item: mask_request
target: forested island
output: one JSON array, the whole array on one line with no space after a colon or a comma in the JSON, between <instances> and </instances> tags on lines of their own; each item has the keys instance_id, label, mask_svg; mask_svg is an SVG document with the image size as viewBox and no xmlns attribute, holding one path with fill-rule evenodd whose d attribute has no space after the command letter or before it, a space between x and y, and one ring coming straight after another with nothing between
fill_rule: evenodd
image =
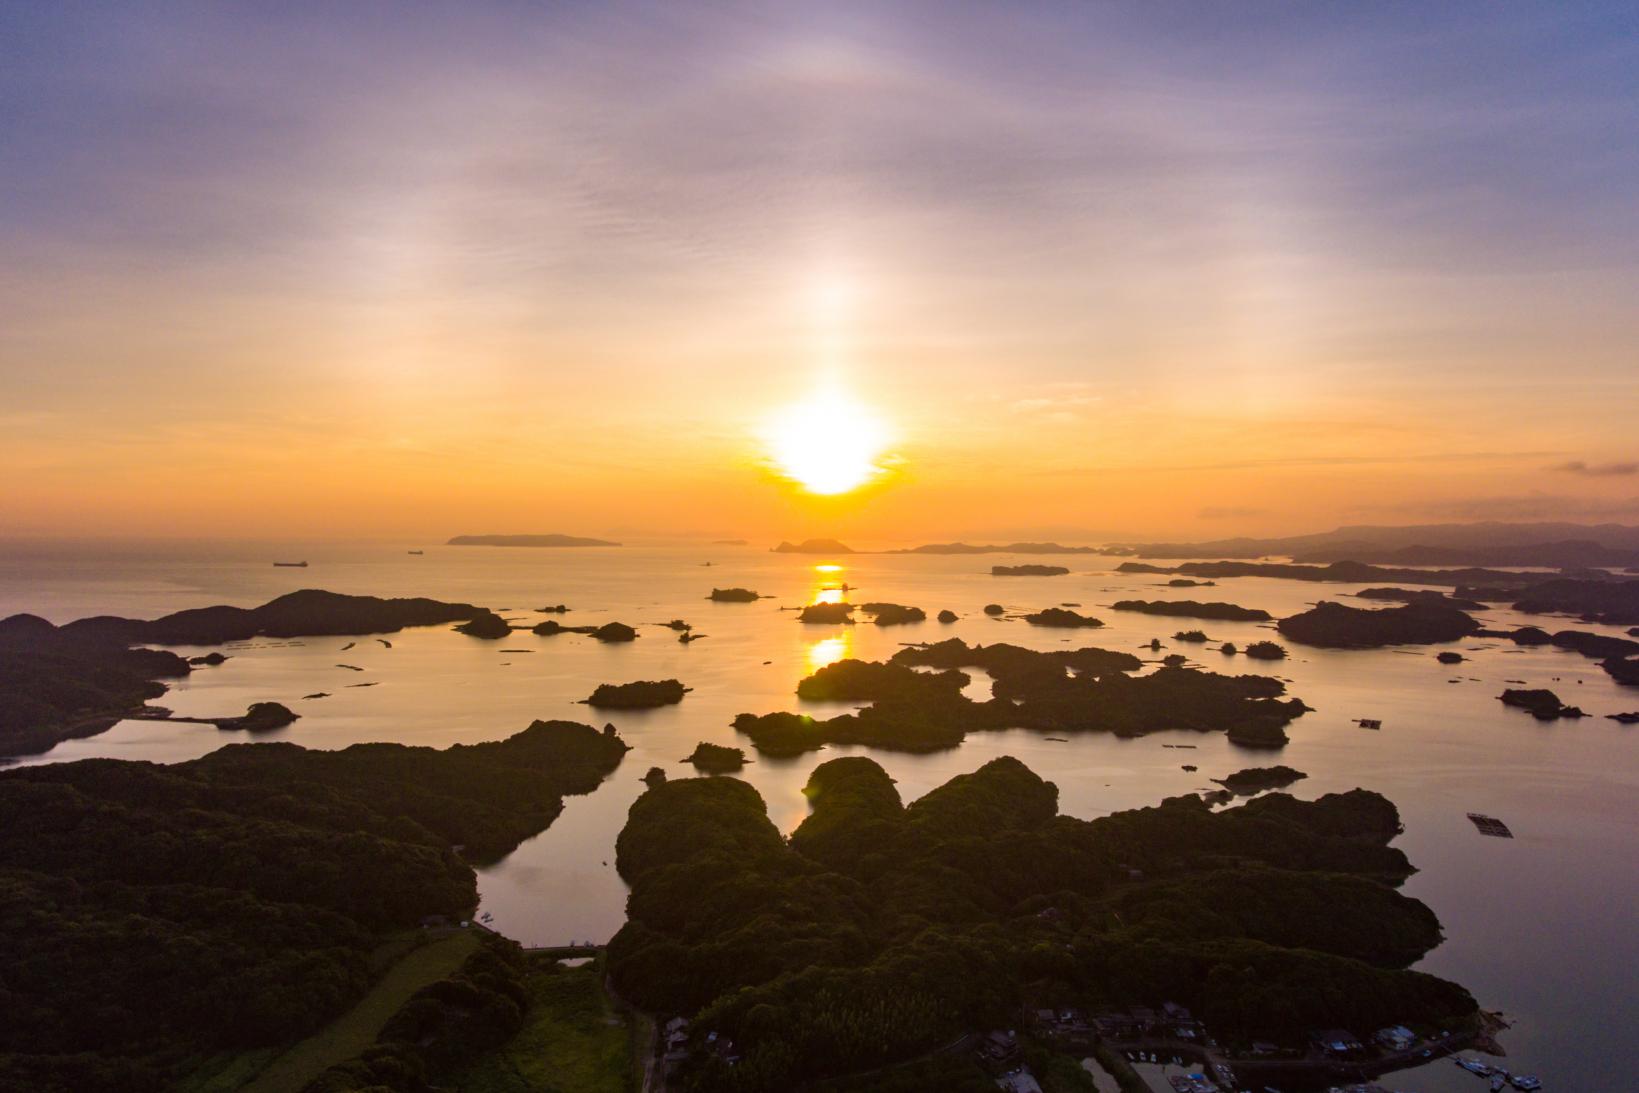
<instances>
[{"instance_id":1,"label":"forested island","mask_svg":"<svg viewBox=\"0 0 1639 1093\"><path fill-rule=\"evenodd\" d=\"M1276 628L1287 638L1308 645L1339 648L1370 648L1398 644L1433 644L1455 641L1476 633L1482 628L1472 616L1444 602L1415 599L1397 607L1372 610L1356 608L1330 601L1321 601L1311 610L1280 620Z\"/></svg>"},{"instance_id":2,"label":"forested island","mask_svg":"<svg viewBox=\"0 0 1639 1093\"><path fill-rule=\"evenodd\" d=\"M628 747L611 727L540 721L506 740L439 750L385 743L316 752L288 744L233 745L194 761L165 766L117 760L89 760L0 772L0 950L6 1018L0 1025L0 1088L69 1093L144 1093L174 1088L187 1073L234 1058L254 1062L320 1028L361 997L380 972L371 962L391 939L430 920L453 922L468 917L478 898L472 865L497 859L556 819L565 794L590 793L620 762Z\"/></svg>"},{"instance_id":3,"label":"forested island","mask_svg":"<svg viewBox=\"0 0 1639 1093\"><path fill-rule=\"evenodd\" d=\"M1170 665L1146 676L1128 676L1143 664L1136 656L1093 648L1042 653L1006 644L970 647L957 638L931 645L906 647L885 663L846 659L819 669L797 685L797 697L810 701L870 702L860 710L822 719L799 713L739 714L732 723L761 752L775 756L792 755L834 744L861 744L897 751L934 751L957 746L969 731L1022 727L1052 733L1107 732L1130 737L1167 729L1226 732L1232 741L1249 747L1277 747L1287 742L1285 726L1308 709L1298 699L1283 699L1285 684L1267 675L1228 676ZM962 693L971 679L960 667L984 668L993 678L992 698L979 703Z\"/></svg>"},{"instance_id":4,"label":"forested island","mask_svg":"<svg viewBox=\"0 0 1639 1093\"><path fill-rule=\"evenodd\" d=\"M1267 611L1242 607L1234 604L1219 602L1122 600L1113 604L1113 609L1163 616L1197 618L1222 621L1269 621L1272 617Z\"/></svg>"},{"instance_id":5,"label":"forested island","mask_svg":"<svg viewBox=\"0 0 1639 1093\"><path fill-rule=\"evenodd\" d=\"M850 1088L826 1080L912 1061L966 1033L1013 1027L1024 1007L1188 1006L1228 1048L1258 1039L1299 1044L1316 1027L1458 1026L1475 1018L1475 1002L1459 985L1407 968L1440 941L1440 925L1429 908L1395 889L1412 870L1403 853L1388 845L1400 829L1394 805L1363 789L1304 802L1278 793L1215 812L1196 796L1086 822L1057 814L1057 789L1013 758L997 759L905 806L883 768L863 757L831 760L815 769L805 791L813 810L786 842L753 787L732 779L677 779L653 787L635 803L617 845L617 868L632 887L628 922L609 945L611 979L622 995L655 1014L679 1016L678 1089L721 1093ZM955 1088L927 1076L927 1060L873 1076L872 1089ZM968 1064L969 1089L984 1075Z\"/></svg>"}]
</instances>

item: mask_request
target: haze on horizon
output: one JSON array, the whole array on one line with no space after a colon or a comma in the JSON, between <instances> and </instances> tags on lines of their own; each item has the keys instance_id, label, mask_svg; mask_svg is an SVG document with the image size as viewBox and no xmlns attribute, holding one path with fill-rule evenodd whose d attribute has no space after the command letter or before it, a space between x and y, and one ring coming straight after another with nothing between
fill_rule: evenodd
<instances>
[{"instance_id":1,"label":"haze on horizon","mask_svg":"<svg viewBox=\"0 0 1639 1093\"><path fill-rule=\"evenodd\" d=\"M545 530L927 540L976 535L1205 538L1444 520L1639 520L1639 308L1639 19L1630 5L888 5L309 5L9 5L0 15L0 452L0 536L376 535ZM806 492L769 468L796 421L803 443L782 455L832 492ZM827 455L823 408L839 406L837 452Z\"/></svg>"}]
</instances>

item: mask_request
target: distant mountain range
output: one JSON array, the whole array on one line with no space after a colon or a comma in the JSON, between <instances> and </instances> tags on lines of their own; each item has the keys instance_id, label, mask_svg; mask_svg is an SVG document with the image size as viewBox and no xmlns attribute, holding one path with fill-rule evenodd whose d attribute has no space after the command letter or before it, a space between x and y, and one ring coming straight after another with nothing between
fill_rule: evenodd
<instances>
[{"instance_id":1,"label":"distant mountain range","mask_svg":"<svg viewBox=\"0 0 1639 1093\"><path fill-rule=\"evenodd\" d=\"M1002 545L977 545L958 542L941 544L930 544L888 551L885 553L906 554L954 555L970 555L1000 553L1025 554L1089 554L1104 553L1103 548L1084 546L1066 546L1055 543L1020 542Z\"/></svg>"},{"instance_id":2,"label":"distant mountain range","mask_svg":"<svg viewBox=\"0 0 1639 1093\"><path fill-rule=\"evenodd\" d=\"M1195 558L1246 559L1273 556L1291 557L1295 562L1323 564L1343 560L1376 564L1517 566L1526 567L1639 567L1639 527L1613 524L1523 523L1488 523L1397 526L1354 525L1316 534L1261 539L1246 537L1191 543L1129 543L1112 545L1122 553L1142 558Z\"/></svg>"},{"instance_id":3,"label":"distant mountain range","mask_svg":"<svg viewBox=\"0 0 1639 1093\"><path fill-rule=\"evenodd\" d=\"M497 535L460 535L449 539L447 545L460 546L543 547L614 547L622 545L616 542L554 533L549 534Z\"/></svg>"}]
</instances>

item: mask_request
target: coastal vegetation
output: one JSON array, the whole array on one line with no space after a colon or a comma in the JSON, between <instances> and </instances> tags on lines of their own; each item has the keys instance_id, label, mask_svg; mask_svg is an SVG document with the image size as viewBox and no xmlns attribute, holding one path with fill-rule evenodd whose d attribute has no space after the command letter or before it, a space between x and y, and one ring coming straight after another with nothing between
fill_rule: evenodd
<instances>
[{"instance_id":1,"label":"coastal vegetation","mask_svg":"<svg viewBox=\"0 0 1639 1093\"><path fill-rule=\"evenodd\" d=\"M282 743L227 746L198 760L166 766L106 759L0 772L0 955L7 1020L0 1024L0 1087L49 1091L143 1091L170 1088L182 1072L213 1055L284 1047L317 1031L361 999L374 978L370 957L388 937L431 919L451 921L468 916L478 894L471 862L493 861L554 821L565 794L591 792L628 750L615 732L569 722L538 722L507 740L439 749L367 743L338 751L313 751Z\"/></svg>"},{"instance_id":2,"label":"coastal vegetation","mask_svg":"<svg viewBox=\"0 0 1639 1093\"><path fill-rule=\"evenodd\" d=\"M1305 802L1277 794L1216 812L1195 796L1087 822L1057 815L1057 790L1013 758L997 759L905 806L885 770L867 758L842 758L816 767L805 791L813 810L786 842L753 787L736 780L686 779L655 787L637 800L617 844L617 868L632 888L628 921L610 944L610 975L620 993L651 1012L689 1017L690 1054L680 1088L738 1093L806 1088L822 1081L915 1058L967 1031L1010 1025L1027 998L1117 1006L1175 1001L1190 1007L1224 1039L1299 1042L1314 1028L1456 1021L1474 1013L1473 999L1458 985L1406 968L1440 940L1439 923L1425 905L1394 890L1411 866L1389 842L1400 828L1393 804L1362 789Z\"/></svg>"}]
</instances>

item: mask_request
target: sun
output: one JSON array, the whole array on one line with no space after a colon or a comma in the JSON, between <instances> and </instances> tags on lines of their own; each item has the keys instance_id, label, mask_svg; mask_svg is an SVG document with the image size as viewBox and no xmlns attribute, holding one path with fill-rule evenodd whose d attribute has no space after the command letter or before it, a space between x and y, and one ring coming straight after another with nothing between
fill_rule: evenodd
<instances>
[{"instance_id":1,"label":"sun","mask_svg":"<svg viewBox=\"0 0 1639 1093\"><path fill-rule=\"evenodd\" d=\"M871 410L836 389L824 389L774 414L762 433L772 462L778 473L814 495L835 495L845 493L868 483L885 473L884 459L891 436L885 424Z\"/></svg>"}]
</instances>

